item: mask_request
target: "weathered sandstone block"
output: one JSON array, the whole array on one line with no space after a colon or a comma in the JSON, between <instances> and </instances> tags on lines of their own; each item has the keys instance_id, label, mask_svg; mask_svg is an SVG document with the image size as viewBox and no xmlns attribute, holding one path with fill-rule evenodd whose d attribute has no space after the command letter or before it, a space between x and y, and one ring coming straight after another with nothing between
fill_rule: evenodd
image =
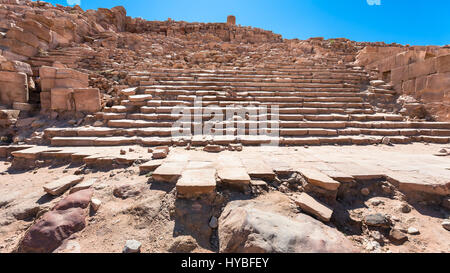
<instances>
[{"instance_id":1,"label":"weathered sandstone block","mask_svg":"<svg viewBox=\"0 0 450 273\"><path fill-rule=\"evenodd\" d=\"M13 72L21 72L27 74L28 76L32 76L32 73L31 66L27 63L22 62L18 61L4 61L6 62L1 62L0 67L1 65L1 70Z\"/></svg>"},{"instance_id":2,"label":"weathered sandstone block","mask_svg":"<svg viewBox=\"0 0 450 273\"><path fill-rule=\"evenodd\" d=\"M0 103L7 104L11 104L17 102L27 103L29 99L27 75L21 72L12 72L0 71Z\"/></svg>"},{"instance_id":3,"label":"weathered sandstone block","mask_svg":"<svg viewBox=\"0 0 450 273\"><path fill-rule=\"evenodd\" d=\"M97 88L78 88L73 90L73 96L75 103L75 107L76 111L91 112L96 112L100 110L101 109L100 94L99 89Z\"/></svg>"},{"instance_id":4,"label":"weathered sandstone block","mask_svg":"<svg viewBox=\"0 0 450 273\"><path fill-rule=\"evenodd\" d=\"M50 33L50 29L49 29L40 23L34 20L29 19L25 19L25 20L16 22L18 23L16 24L23 29L25 31L27 31L34 34L35 35L40 39L45 41L50 44L52 38Z\"/></svg>"},{"instance_id":5,"label":"weathered sandstone block","mask_svg":"<svg viewBox=\"0 0 450 273\"><path fill-rule=\"evenodd\" d=\"M51 91L51 109L54 110L67 111L71 111L75 110L75 104L73 96L73 89L69 88L52 88Z\"/></svg>"},{"instance_id":6,"label":"weathered sandstone block","mask_svg":"<svg viewBox=\"0 0 450 273\"><path fill-rule=\"evenodd\" d=\"M450 72L450 54L446 54L448 55L445 55L437 57L437 72L440 73Z\"/></svg>"},{"instance_id":7,"label":"weathered sandstone block","mask_svg":"<svg viewBox=\"0 0 450 273\"><path fill-rule=\"evenodd\" d=\"M12 51L13 52L26 57L31 57L35 56L38 52L38 49L25 43L15 39L6 38L4 39L0 39L0 46L2 46Z\"/></svg>"}]
</instances>

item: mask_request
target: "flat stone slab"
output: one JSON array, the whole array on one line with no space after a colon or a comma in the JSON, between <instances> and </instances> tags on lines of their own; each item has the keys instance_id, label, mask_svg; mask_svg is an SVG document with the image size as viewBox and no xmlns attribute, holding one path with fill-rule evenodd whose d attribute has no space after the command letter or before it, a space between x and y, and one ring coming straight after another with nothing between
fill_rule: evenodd
<instances>
[{"instance_id":1,"label":"flat stone slab","mask_svg":"<svg viewBox=\"0 0 450 273\"><path fill-rule=\"evenodd\" d=\"M300 195L293 197L295 203L303 210L309 214L311 214L315 216L320 220L324 222L329 222L332 216L333 212L333 210L329 208L329 207L306 193L301 193Z\"/></svg>"},{"instance_id":2,"label":"flat stone slab","mask_svg":"<svg viewBox=\"0 0 450 273\"><path fill-rule=\"evenodd\" d=\"M267 179L272 180L275 178L275 174L270 166L267 165L263 160L257 159L250 159L246 158L248 159L241 159L244 166L250 176L250 177L254 178Z\"/></svg>"},{"instance_id":3,"label":"flat stone slab","mask_svg":"<svg viewBox=\"0 0 450 273\"><path fill-rule=\"evenodd\" d=\"M412 172L387 172L386 179L391 183L397 186L400 191L407 192L424 192L444 196L450 195L450 178L445 179L433 180L431 178Z\"/></svg>"},{"instance_id":4,"label":"flat stone slab","mask_svg":"<svg viewBox=\"0 0 450 273\"><path fill-rule=\"evenodd\" d=\"M221 179L223 183L235 185L247 185L250 183L251 179L247 172L245 168L241 167L232 167L228 168L222 168L218 170L218 175L220 179Z\"/></svg>"},{"instance_id":5,"label":"flat stone slab","mask_svg":"<svg viewBox=\"0 0 450 273\"><path fill-rule=\"evenodd\" d=\"M17 151L15 151L11 153L15 158L34 159L38 158L39 155L44 152L55 152L62 151L59 149L53 149L45 146L43 147L36 146L38 147L33 147L28 149Z\"/></svg>"},{"instance_id":6,"label":"flat stone slab","mask_svg":"<svg viewBox=\"0 0 450 273\"><path fill-rule=\"evenodd\" d=\"M275 158L271 158L273 159L266 160L267 164L271 167L274 172L280 175L286 175L293 172L294 170L291 165L284 160Z\"/></svg>"},{"instance_id":7,"label":"flat stone slab","mask_svg":"<svg viewBox=\"0 0 450 273\"><path fill-rule=\"evenodd\" d=\"M128 97L131 102L142 102L147 100L151 100L152 99L152 95L131 95Z\"/></svg>"},{"instance_id":8,"label":"flat stone slab","mask_svg":"<svg viewBox=\"0 0 450 273\"><path fill-rule=\"evenodd\" d=\"M59 179L50 183L49 183L44 186L44 191L50 194L55 196L60 195L74 185L82 181L84 177L81 176L71 175Z\"/></svg>"},{"instance_id":9,"label":"flat stone slab","mask_svg":"<svg viewBox=\"0 0 450 273\"><path fill-rule=\"evenodd\" d=\"M140 171L141 173L150 172L154 171L164 163L164 160L151 160L139 166Z\"/></svg>"},{"instance_id":10,"label":"flat stone slab","mask_svg":"<svg viewBox=\"0 0 450 273\"><path fill-rule=\"evenodd\" d=\"M215 191L216 185L216 170L212 168L207 169L197 169L185 170L182 174L176 185L177 191L179 195L187 197L195 197L200 195L210 193Z\"/></svg>"},{"instance_id":11,"label":"flat stone slab","mask_svg":"<svg viewBox=\"0 0 450 273\"><path fill-rule=\"evenodd\" d=\"M213 162L207 161L189 161L186 167L187 170L204 169L209 169L214 168L214 166Z\"/></svg>"},{"instance_id":12,"label":"flat stone slab","mask_svg":"<svg viewBox=\"0 0 450 273\"><path fill-rule=\"evenodd\" d=\"M94 184L95 182L96 184L97 179L89 179L77 184L71 188L70 193L75 193L75 192L91 188Z\"/></svg>"},{"instance_id":13,"label":"flat stone slab","mask_svg":"<svg viewBox=\"0 0 450 273\"><path fill-rule=\"evenodd\" d=\"M337 181L319 171L312 168L306 167L304 168L300 167L299 172L307 179L308 183L330 191L335 191L339 189L340 183Z\"/></svg>"},{"instance_id":14,"label":"flat stone slab","mask_svg":"<svg viewBox=\"0 0 450 273\"><path fill-rule=\"evenodd\" d=\"M155 180L156 181L161 182L176 183L177 181L180 177L187 163L188 162L183 162L181 161L177 162L173 161L175 162L166 162L164 163L159 167L155 170L152 176Z\"/></svg>"}]
</instances>

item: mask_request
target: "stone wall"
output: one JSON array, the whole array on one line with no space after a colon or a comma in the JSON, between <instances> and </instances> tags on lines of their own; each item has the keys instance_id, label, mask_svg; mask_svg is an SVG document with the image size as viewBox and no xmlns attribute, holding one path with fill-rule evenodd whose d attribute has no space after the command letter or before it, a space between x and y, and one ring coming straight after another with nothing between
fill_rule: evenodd
<instances>
[{"instance_id":1,"label":"stone wall","mask_svg":"<svg viewBox=\"0 0 450 273\"><path fill-rule=\"evenodd\" d=\"M357 57L357 62L369 69L377 70L378 74L378 78L391 83L399 94L413 97L424 105L426 111L435 119L441 121L450 121L450 48L433 46L423 47L369 47L363 49Z\"/></svg>"},{"instance_id":2,"label":"stone wall","mask_svg":"<svg viewBox=\"0 0 450 273\"><path fill-rule=\"evenodd\" d=\"M7 61L4 57L0 56L0 105L11 107L16 103L21 103L26 104L29 100L29 85L33 87L34 83L31 77L32 73L31 68L29 64L18 61Z\"/></svg>"},{"instance_id":3,"label":"stone wall","mask_svg":"<svg viewBox=\"0 0 450 273\"><path fill-rule=\"evenodd\" d=\"M171 20L165 21L147 21L140 18L135 18L127 17L127 31L135 33L157 33L166 36L176 37L179 36L188 36L192 34L202 33L206 33L218 38L220 41L227 42L252 43L265 43L282 42L283 40L282 36L273 32L251 27L243 27L228 23L191 23L180 21L181 22Z\"/></svg>"},{"instance_id":4,"label":"stone wall","mask_svg":"<svg viewBox=\"0 0 450 273\"><path fill-rule=\"evenodd\" d=\"M95 112L101 110L100 97L100 93L98 88L89 88L89 83L88 74L83 73L72 69L42 66L39 71L41 83L41 108L44 110L65 111Z\"/></svg>"}]
</instances>

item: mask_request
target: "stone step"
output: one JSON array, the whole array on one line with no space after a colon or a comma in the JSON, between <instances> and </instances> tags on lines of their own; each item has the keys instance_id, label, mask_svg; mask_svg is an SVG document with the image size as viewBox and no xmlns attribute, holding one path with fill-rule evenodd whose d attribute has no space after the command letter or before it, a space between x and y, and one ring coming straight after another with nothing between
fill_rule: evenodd
<instances>
[{"instance_id":1,"label":"stone step","mask_svg":"<svg viewBox=\"0 0 450 273\"><path fill-rule=\"evenodd\" d=\"M264 91L260 90L250 91L234 91L237 96L251 96L255 97L276 96L288 96L311 97L360 97L363 95L357 89L353 89L351 92L347 91L338 91L340 90L330 92L329 90L321 91L322 89L312 91ZM144 92L151 95L155 96L227 96L227 91L211 90L174 90L152 89L145 89Z\"/></svg>"},{"instance_id":2,"label":"stone step","mask_svg":"<svg viewBox=\"0 0 450 273\"><path fill-rule=\"evenodd\" d=\"M360 109L348 108L344 109L336 108L305 108L307 107L298 108L298 106L293 106L289 104L280 104L278 111L281 114L309 114L313 115L320 114L357 114L361 115L361 120L364 120L363 117L364 114L369 115L374 114L374 110L370 109ZM163 113L170 114L175 109L172 107L158 107L142 106L139 111L146 114L157 113ZM234 106L237 104L229 102L231 103L227 104L226 102L222 102L220 106L223 107L210 107L209 111L216 111L226 113L226 106ZM196 109L197 111L204 110L202 107L186 107L182 110L194 113ZM268 103L263 103L258 106L267 106L267 112L272 112L272 105ZM245 107L250 112L252 108L250 103L246 105L239 105ZM236 107L230 107L229 111L236 111L240 109Z\"/></svg>"},{"instance_id":3,"label":"stone step","mask_svg":"<svg viewBox=\"0 0 450 273\"><path fill-rule=\"evenodd\" d=\"M161 83L170 81L199 82L261 82L268 83L272 82L285 83L345 83L343 82L350 83L350 82L357 83L360 81L359 78L355 78L341 77L330 78L326 76L309 76L295 76L291 77L269 76L260 77L254 76L247 76L249 77L241 76L228 77L210 76L178 76L157 75L153 74L151 79Z\"/></svg>"},{"instance_id":4,"label":"stone step","mask_svg":"<svg viewBox=\"0 0 450 273\"><path fill-rule=\"evenodd\" d=\"M155 75L188 76L201 76L234 75L242 75L260 77L265 77L268 75L314 75L312 74L321 75L332 75L337 74L361 76L367 76L366 72L362 71L358 71L351 69L334 68L327 66L322 67L307 67L287 70L267 69L256 69L248 70L244 69L236 70L206 70L184 69L165 69L151 70L137 73L135 72L130 72L129 76L144 77L149 77Z\"/></svg>"},{"instance_id":5,"label":"stone step","mask_svg":"<svg viewBox=\"0 0 450 273\"><path fill-rule=\"evenodd\" d=\"M246 126L242 128L246 134L261 134L263 129L267 129L266 135L273 135L278 132L280 136L335 136L339 135L343 136L350 135L403 136L446 137L450 137L450 130L428 129L363 129L348 127L341 129L309 128L288 128L254 127ZM182 127L155 127L153 128L131 129L90 128L79 129L75 128L61 129L47 129L44 133L44 137L48 138L57 137L110 137L109 141L105 143L126 141L118 137L145 136L169 137L182 130ZM237 135L242 129L232 128L215 129L214 133L225 135ZM196 129L191 127L191 133ZM204 128L200 126L199 128Z\"/></svg>"},{"instance_id":6,"label":"stone step","mask_svg":"<svg viewBox=\"0 0 450 273\"><path fill-rule=\"evenodd\" d=\"M274 141L278 141L278 144L289 146L320 145L366 145L379 144L383 141L383 136L376 135L368 136L308 136L286 137L256 136L245 135L233 136L222 136L198 135L196 136L174 137L53 137L51 140L51 146L67 146L71 147L82 146L115 146L132 145L155 146L179 144L181 139L184 144L190 143L195 146L204 146L208 144L228 145L234 143L240 143L244 145L254 145L269 144ZM394 144L405 144L413 142L423 142L445 144L450 143L450 137L436 136L389 136L390 142Z\"/></svg>"},{"instance_id":7,"label":"stone step","mask_svg":"<svg viewBox=\"0 0 450 273\"><path fill-rule=\"evenodd\" d=\"M239 91L303 91L326 90L353 91L358 91L357 87L348 85L340 84L307 84L309 83L301 84L255 84L257 83L249 84L240 84L242 85L223 83L214 83L214 85L201 85L197 83L185 83L181 84L171 83L172 84L161 85L147 84L143 84L140 86L140 90L152 89L169 90L227 90L227 89Z\"/></svg>"},{"instance_id":8,"label":"stone step","mask_svg":"<svg viewBox=\"0 0 450 273\"><path fill-rule=\"evenodd\" d=\"M336 114L317 114L313 115L293 114L280 114L276 115L272 113L262 114L256 110L247 112L245 116L241 116L245 120L273 120L277 119L281 121L402 121L404 116L396 115L381 114L369 115ZM176 121L183 117L183 114L179 113L175 114L169 113L130 113L126 115L126 119L138 120L163 121ZM197 120L208 121L215 117L222 115L223 119L227 120L227 111L216 110L212 113L207 113L203 112L203 114L200 113L190 112L190 120ZM108 112L107 120L113 120ZM118 114L117 119L125 119L125 118ZM100 118L102 115L98 114ZM359 123L357 123L359 128Z\"/></svg>"}]
</instances>

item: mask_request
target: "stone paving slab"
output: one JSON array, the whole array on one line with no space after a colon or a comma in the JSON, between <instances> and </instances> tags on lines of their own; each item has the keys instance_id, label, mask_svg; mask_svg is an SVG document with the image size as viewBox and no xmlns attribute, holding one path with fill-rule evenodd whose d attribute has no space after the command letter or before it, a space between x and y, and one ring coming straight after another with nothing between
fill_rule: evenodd
<instances>
[{"instance_id":1,"label":"stone paving slab","mask_svg":"<svg viewBox=\"0 0 450 273\"><path fill-rule=\"evenodd\" d=\"M275 178L275 174L270 166L269 166L262 160L257 158L249 159L251 158L246 158L241 160L248 174L253 178L257 178L273 180Z\"/></svg>"},{"instance_id":2,"label":"stone paving slab","mask_svg":"<svg viewBox=\"0 0 450 273\"><path fill-rule=\"evenodd\" d=\"M213 168L202 168L200 169L196 169L184 170L181 175L181 177L178 181L176 185L177 191L179 195L187 197L195 197L200 195L210 193L215 191L216 185L216 170Z\"/></svg>"},{"instance_id":3,"label":"stone paving slab","mask_svg":"<svg viewBox=\"0 0 450 273\"><path fill-rule=\"evenodd\" d=\"M233 185L240 186L244 186L249 184L251 180L251 179L247 172L245 168L241 167L231 167L229 168L224 168L218 169L218 176L222 181L223 183Z\"/></svg>"},{"instance_id":4,"label":"stone paving slab","mask_svg":"<svg viewBox=\"0 0 450 273\"><path fill-rule=\"evenodd\" d=\"M187 150L183 147L173 148L166 159L162 162L152 161L147 148L136 146L94 147L68 147L24 146L26 150L16 146L6 146L14 148L2 148L2 150L19 151L16 155L23 158L34 158L35 153L47 159L56 158L71 159L80 162L84 160L91 163L97 160L107 162L113 159L127 162L133 159L141 159L149 162L142 165L145 170L147 164L151 170L162 167L159 171L163 181L176 182L184 170L193 169L216 169L219 176L229 182L238 181L248 184L250 180L250 175L256 174L249 167L264 169L269 175L270 171L280 174L287 174L297 170L301 172L302 166L314 169L337 182L346 183L358 179L389 179L401 189L407 191L413 191L444 195L448 195L450 186L450 157L433 156L445 146L437 144L426 144L415 143L408 145L346 146L308 147L244 147L243 152L235 152L225 151L218 153L208 153L201 150ZM119 154L122 149L127 151L126 155ZM128 148L133 148L134 152L128 152ZM263 168L261 162L268 166Z\"/></svg>"},{"instance_id":5,"label":"stone paving slab","mask_svg":"<svg viewBox=\"0 0 450 273\"><path fill-rule=\"evenodd\" d=\"M140 172L142 173L155 171L157 168L161 166L164 161L164 160L159 159L161 160L151 160L139 166Z\"/></svg>"},{"instance_id":6,"label":"stone paving slab","mask_svg":"<svg viewBox=\"0 0 450 273\"><path fill-rule=\"evenodd\" d=\"M317 170L307 166L303 167L299 166L296 170L297 171L305 177L308 182L309 183L318 187L325 189L325 190L334 191L338 190L340 183L332 178Z\"/></svg>"},{"instance_id":7,"label":"stone paving slab","mask_svg":"<svg viewBox=\"0 0 450 273\"><path fill-rule=\"evenodd\" d=\"M168 162L166 161L159 167L155 170L152 176L155 180L156 181L161 182L176 183L179 178L180 178L183 171L187 163L188 162L177 161L179 162Z\"/></svg>"}]
</instances>

